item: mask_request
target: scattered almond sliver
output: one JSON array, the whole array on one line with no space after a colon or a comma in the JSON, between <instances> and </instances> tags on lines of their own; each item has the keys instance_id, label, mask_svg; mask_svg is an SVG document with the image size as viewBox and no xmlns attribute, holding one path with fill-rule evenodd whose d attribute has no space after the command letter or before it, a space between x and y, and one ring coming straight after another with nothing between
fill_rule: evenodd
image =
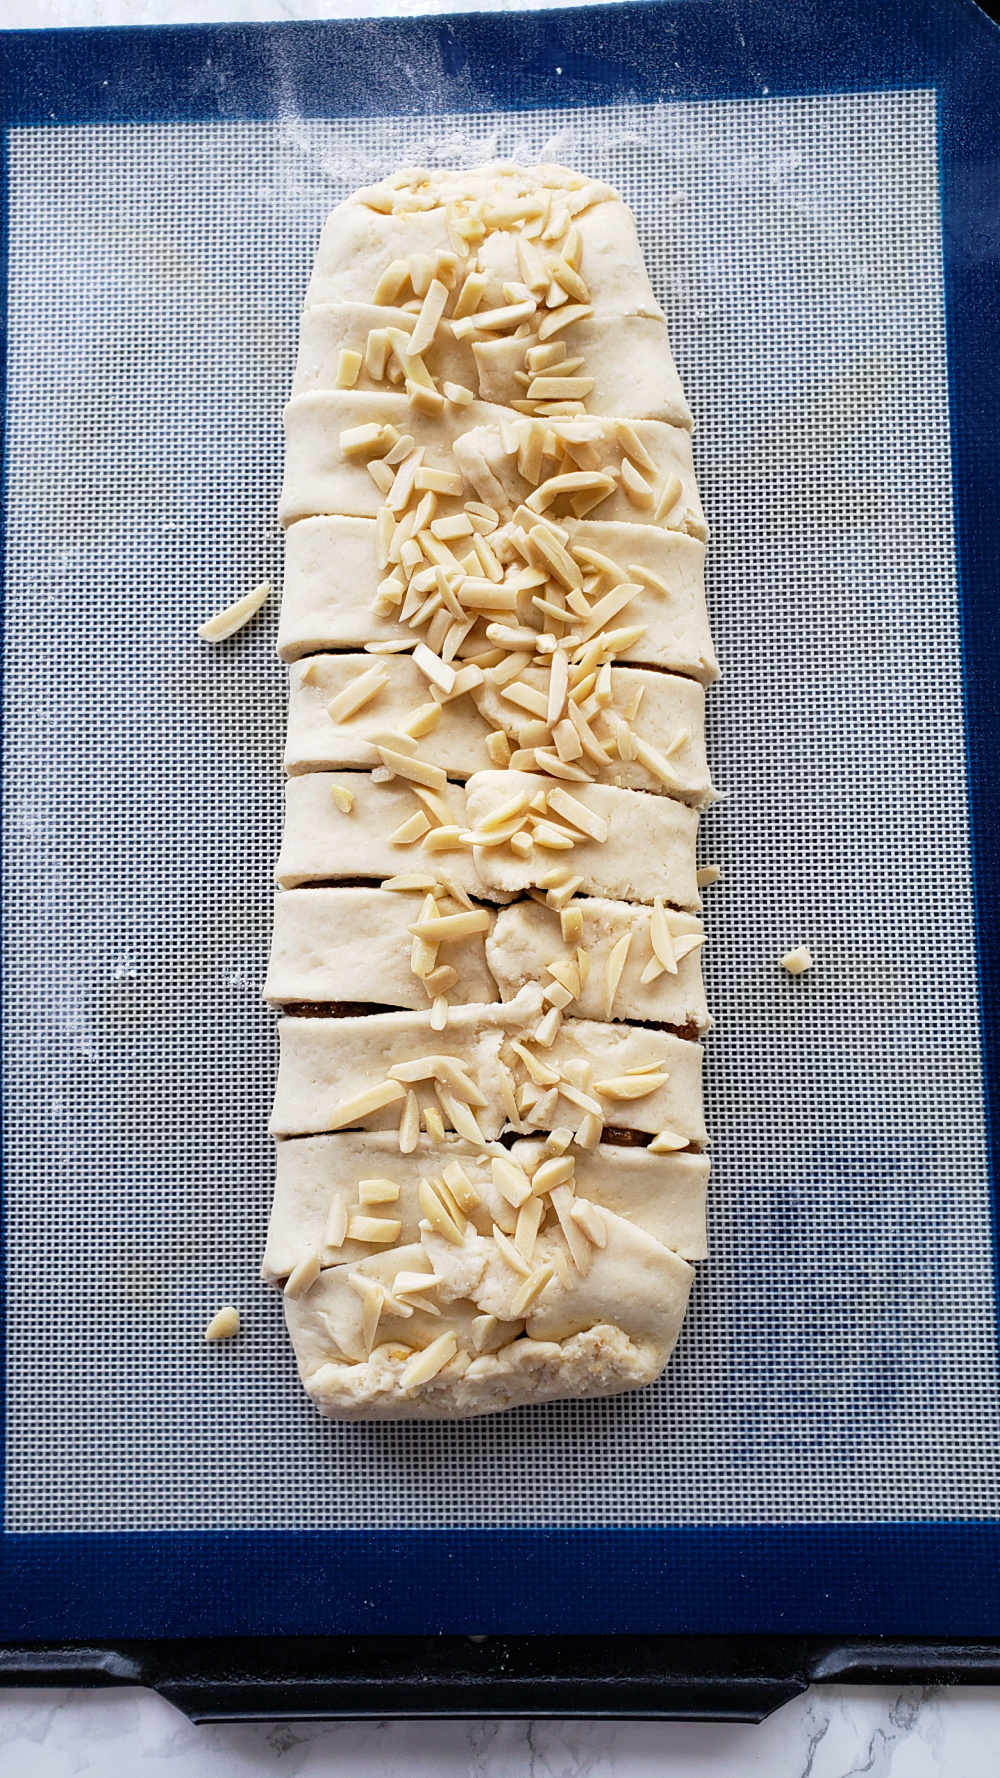
<instances>
[{"instance_id":1,"label":"scattered almond sliver","mask_svg":"<svg viewBox=\"0 0 1000 1778\"><path fill-rule=\"evenodd\" d=\"M204 641L217 642L229 639L248 623L265 602L271 591L270 581L264 581L230 605L198 626L198 635Z\"/></svg>"},{"instance_id":2,"label":"scattered almond sliver","mask_svg":"<svg viewBox=\"0 0 1000 1778\"><path fill-rule=\"evenodd\" d=\"M231 1305L227 1305L218 1311L210 1320L205 1330L204 1337L207 1342L216 1342L232 1338L240 1331L241 1321L238 1309Z\"/></svg>"}]
</instances>

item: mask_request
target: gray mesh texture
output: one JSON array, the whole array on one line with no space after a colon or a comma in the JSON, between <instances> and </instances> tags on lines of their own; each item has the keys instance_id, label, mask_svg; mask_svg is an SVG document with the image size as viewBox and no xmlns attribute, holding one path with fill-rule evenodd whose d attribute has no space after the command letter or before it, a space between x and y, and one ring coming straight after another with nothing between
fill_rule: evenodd
<instances>
[{"instance_id":1,"label":"gray mesh texture","mask_svg":"<svg viewBox=\"0 0 1000 1778\"><path fill-rule=\"evenodd\" d=\"M904 92L491 117L24 129L11 133L9 509L5 651L5 1159L8 1368L7 1527L14 1530L854 1519L990 1515L998 1508L998 1382L975 978L950 480L934 95ZM726 870L709 899L709 1117L715 1140L711 1240L678 1353L660 1385L616 1400L557 1404L461 1425L340 1426L319 1420L299 1389L277 1299L255 1282L272 1184L266 1124L277 1051L272 1017L261 1005L279 817L285 674L273 657L275 608L218 652L197 643L195 623L267 574L279 583L280 406L291 379L299 308L322 218L354 186L406 162L465 164L495 155L566 160L612 181L632 204L694 413L700 485L713 529L709 601L726 681L710 695L713 771L729 797L704 820L704 856ZM225 1300L241 1306L247 1331L235 1344L205 1347L203 1324ZM793 982L777 958L805 939L817 968Z\"/></svg>"}]
</instances>

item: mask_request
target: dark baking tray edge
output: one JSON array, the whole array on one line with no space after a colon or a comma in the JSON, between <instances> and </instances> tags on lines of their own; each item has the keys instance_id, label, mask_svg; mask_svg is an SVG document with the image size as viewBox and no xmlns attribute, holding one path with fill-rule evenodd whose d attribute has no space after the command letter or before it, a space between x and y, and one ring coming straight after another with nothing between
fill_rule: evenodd
<instances>
[{"instance_id":1,"label":"dark baking tray edge","mask_svg":"<svg viewBox=\"0 0 1000 1778\"><path fill-rule=\"evenodd\" d=\"M137 1685L152 1688L195 1721L264 1719L517 1718L760 1721L814 1683L919 1685L1000 1684L1000 1641L942 1642L928 1639L785 1637L772 1636L690 1637L620 1635L609 1637L352 1637L216 1638L98 1643L88 1646L48 1643L15 1644L0 1649L0 1686L82 1687Z\"/></svg>"}]
</instances>

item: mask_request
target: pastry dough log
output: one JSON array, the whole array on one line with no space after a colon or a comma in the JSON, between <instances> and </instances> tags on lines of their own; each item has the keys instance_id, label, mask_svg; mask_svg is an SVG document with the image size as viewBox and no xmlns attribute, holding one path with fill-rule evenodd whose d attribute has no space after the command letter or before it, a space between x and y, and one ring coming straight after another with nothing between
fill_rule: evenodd
<instances>
[{"instance_id":1,"label":"pastry dough log","mask_svg":"<svg viewBox=\"0 0 1000 1778\"><path fill-rule=\"evenodd\" d=\"M353 1131L289 1139L277 1145L277 1177L262 1270L268 1282L281 1282L316 1251L329 1263L353 1263L372 1254L372 1244L346 1236L338 1247L327 1247L326 1234L335 1200L342 1199L349 1218L364 1215L398 1219L400 1245L420 1242L419 1180L457 1161L466 1170L481 1200L470 1218L477 1232L489 1236L494 1222L513 1235L517 1215L492 1182L492 1159L507 1154L531 1171L547 1157L543 1140L519 1139L508 1151L497 1143L480 1150L451 1132L437 1145L422 1133L412 1154L401 1156L394 1132ZM702 1260L707 1254L705 1215L709 1160L701 1154L654 1155L648 1148L604 1145L576 1157L578 1188L592 1201L624 1217L687 1260ZM397 1193L372 1204L359 1200L359 1181L377 1178Z\"/></svg>"},{"instance_id":2,"label":"pastry dough log","mask_svg":"<svg viewBox=\"0 0 1000 1778\"><path fill-rule=\"evenodd\" d=\"M520 471L517 454L505 451L509 411L478 400L467 406L445 406L440 415L414 413L407 397L374 391L332 390L294 396L285 410L286 460L279 515L285 525L324 512L375 518L381 503L381 490L367 472L368 455L341 442L341 435L367 427L391 427L414 438L431 470L444 474L461 473L490 500L502 519L508 519L535 491L531 480ZM708 532L696 486L689 431L660 421L634 420L628 426L643 455L642 479L653 498L634 500L622 475L629 452L619 436L621 422L601 418L570 420L595 461L595 473L611 472L601 505L601 520L622 523L654 523L654 511L675 480L679 488L667 511L678 516L677 529L703 541ZM572 516L573 489L554 495L555 517Z\"/></svg>"},{"instance_id":3,"label":"pastry dough log","mask_svg":"<svg viewBox=\"0 0 1000 1778\"><path fill-rule=\"evenodd\" d=\"M380 764L375 738L387 731L399 731L428 694L428 682L415 665L411 654L385 657L383 686L363 707L342 721L332 720L329 704L373 668L370 655L329 654L292 665L285 766L289 775L348 767L370 769ZM624 760L617 754L596 769L595 782L672 795L702 807L711 800L712 790L706 761L703 688L695 682L648 669L611 668L611 689L616 703L625 709L633 698L641 701L631 726L637 738L654 746L666 736L667 766L655 770L641 758ZM450 779L463 780L492 766L485 739L489 732L503 729L513 749L534 718L515 698L526 692L541 700L548 683L548 668L527 666L511 687L496 681L495 670L487 668L480 683L467 695L442 706L441 716L419 750L422 759L442 768Z\"/></svg>"},{"instance_id":4,"label":"pastry dough log","mask_svg":"<svg viewBox=\"0 0 1000 1778\"><path fill-rule=\"evenodd\" d=\"M700 1037L709 1029L695 848L700 811L714 799L705 746L705 689L718 675L703 591L707 529L694 474L690 416L630 212L612 189L564 167L496 165L464 171L404 170L340 204L323 229L302 320L280 508L287 556L278 652L290 665L286 808L266 1000L284 1010L273 1117L278 1172L262 1277L280 1289L303 1386L322 1414L347 1419L463 1417L559 1397L609 1394L653 1382L675 1347L704 1238L707 1173Z\"/></svg>"},{"instance_id":5,"label":"pastry dough log","mask_svg":"<svg viewBox=\"0 0 1000 1778\"><path fill-rule=\"evenodd\" d=\"M306 518L288 527L285 539L285 567L278 640L279 655L288 662L324 650L357 650L381 639L412 643L410 628L393 617L377 617L371 610L383 573L376 560L376 520L336 515ZM708 625L704 586L705 545L683 533L658 526L569 519L564 526L572 540L618 563L624 572L636 565L648 571L628 609L636 634L616 657L619 662L658 666L710 685L719 675ZM474 640L487 647L485 613L473 631Z\"/></svg>"}]
</instances>

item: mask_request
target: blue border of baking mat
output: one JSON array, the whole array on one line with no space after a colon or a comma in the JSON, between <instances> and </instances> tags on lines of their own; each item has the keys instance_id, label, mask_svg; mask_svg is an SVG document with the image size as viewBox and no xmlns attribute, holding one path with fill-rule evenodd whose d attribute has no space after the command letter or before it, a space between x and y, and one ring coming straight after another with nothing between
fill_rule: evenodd
<instances>
[{"instance_id":1,"label":"blue border of baking mat","mask_svg":"<svg viewBox=\"0 0 1000 1778\"><path fill-rule=\"evenodd\" d=\"M0 113L4 126L127 121L246 120L296 112L306 116L421 114L444 85L452 112L933 87L938 94L949 377L985 1074L994 1181L1000 1137L1000 635L1000 491L1000 31L968 0L647 0L643 4L556 11L317 23L6 33L0 36ZM974 1637L1000 1634L1000 1522L347 1532L0 1534L0 1640L360 1633L826 1633ZM436 60L443 79L427 83Z\"/></svg>"}]
</instances>

